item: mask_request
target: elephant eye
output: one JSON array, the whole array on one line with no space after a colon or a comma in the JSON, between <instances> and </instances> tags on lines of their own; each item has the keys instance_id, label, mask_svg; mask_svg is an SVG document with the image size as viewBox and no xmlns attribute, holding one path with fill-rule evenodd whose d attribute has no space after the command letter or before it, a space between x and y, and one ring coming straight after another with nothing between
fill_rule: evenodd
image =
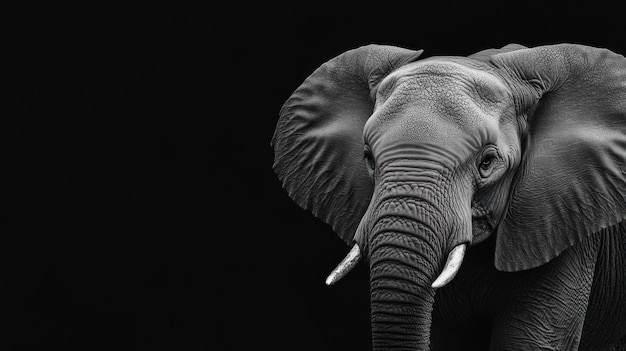
<instances>
[{"instance_id":1,"label":"elephant eye","mask_svg":"<svg viewBox=\"0 0 626 351\"><path fill-rule=\"evenodd\" d=\"M479 165L479 170L482 177L488 177L491 173L493 167L497 160L497 155L492 153L487 153L489 154L484 155Z\"/></svg>"}]
</instances>

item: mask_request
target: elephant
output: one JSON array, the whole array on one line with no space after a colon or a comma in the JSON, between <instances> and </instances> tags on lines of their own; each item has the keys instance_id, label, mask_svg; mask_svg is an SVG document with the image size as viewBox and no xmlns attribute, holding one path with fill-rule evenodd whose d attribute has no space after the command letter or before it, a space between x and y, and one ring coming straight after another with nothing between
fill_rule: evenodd
<instances>
[{"instance_id":1,"label":"elephant","mask_svg":"<svg viewBox=\"0 0 626 351\"><path fill-rule=\"evenodd\" d=\"M273 168L289 198L327 224L352 248L325 282L333 285L361 261L368 265L371 314L371 341L373 350L609 350L623 346L626 339L626 115L626 58L609 50L579 44L561 43L531 47L515 44L480 51L468 56L422 56L423 51L388 45L371 44L345 51L320 66L294 91L281 108L271 142L274 153Z\"/></svg>"}]
</instances>

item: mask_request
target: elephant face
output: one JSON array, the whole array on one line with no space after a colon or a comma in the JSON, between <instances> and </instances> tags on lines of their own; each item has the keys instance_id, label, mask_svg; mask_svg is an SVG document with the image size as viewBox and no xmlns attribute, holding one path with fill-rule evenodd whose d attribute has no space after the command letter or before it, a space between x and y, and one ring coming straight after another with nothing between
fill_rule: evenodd
<instances>
[{"instance_id":1,"label":"elephant face","mask_svg":"<svg viewBox=\"0 0 626 351\"><path fill-rule=\"evenodd\" d=\"M540 266L591 234L622 221L626 214L626 60L608 50L565 44L530 49L512 44L496 50L486 50L467 57L433 57L417 61L422 52L386 46L371 45L346 52L321 66L295 91L282 108L274 137L275 169L287 192L297 203L331 225L338 235L354 248L329 279L329 284L337 280L362 256L368 258L370 273L373 345L376 350L397 347L427 348L435 290L452 280L461 262L466 247L496 235L495 267L503 271L517 271Z\"/></svg>"},{"instance_id":2,"label":"elephant face","mask_svg":"<svg viewBox=\"0 0 626 351\"><path fill-rule=\"evenodd\" d=\"M457 223L453 225L456 233L448 233L457 242L476 243L482 241L492 233L505 208L512 176L520 162L521 135L512 92L488 64L467 58L432 58L408 64L389 74L378 86L373 113L364 126L364 153L367 167L375 184L374 189L381 190L390 184L397 184L399 179L410 176L412 172L437 169L432 180L438 195L433 195L440 206L447 205L440 215L448 221L455 219ZM413 181L412 184L424 185L424 181ZM444 188L456 189L453 191L440 191Z\"/></svg>"}]
</instances>

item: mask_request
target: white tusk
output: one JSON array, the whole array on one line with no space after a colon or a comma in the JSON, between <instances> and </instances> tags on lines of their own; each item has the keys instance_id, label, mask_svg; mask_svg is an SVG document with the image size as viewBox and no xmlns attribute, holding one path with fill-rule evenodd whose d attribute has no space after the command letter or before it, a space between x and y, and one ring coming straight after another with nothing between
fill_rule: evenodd
<instances>
[{"instance_id":1,"label":"white tusk","mask_svg":"<svg viewBox=\"0 0 626 351\"><path fill-rule=\"evenodd\" d=\"M455 247L449 254L445 265L443 270L439 276L432 284L432 288L437 289L443 287L451 281L452 281L459 269L463 261L464 256L467 244L462 244Z\"/></svg>"},{"instance_id":2,"label":"white tusk","mask_svg":"<svg viewBox=\"0 0 626 351\"><path fill-rule=\"evenodd\" d=\"M326 280L326 285L330 286L338 281L342 278L353 269L360 260L361 256L360 250L357 244L355 244L347 255L340 263L331 273Z\"/></svg>"}]
</instances>

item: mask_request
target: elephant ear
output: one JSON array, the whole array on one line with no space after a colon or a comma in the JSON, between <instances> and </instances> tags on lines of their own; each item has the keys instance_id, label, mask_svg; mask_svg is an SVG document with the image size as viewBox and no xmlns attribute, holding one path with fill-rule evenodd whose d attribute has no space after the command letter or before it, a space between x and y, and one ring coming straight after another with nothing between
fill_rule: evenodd
<instances>
[{"instance_id":1,"label":"elephant ear","mask_svg":"<svg viewBox=\"0 0 626 351\"><path fill-rule=\"evenodd\" d=\"M514 76L519 91L526 91L517 103L527 116L527 133L521 162L514 181L508 209L498 228L496 243L495 264L500 271L517 271L537 267L549 261L588 236L622 222L626 217L626 59L608 50L569 44L564 44L521 50L495 55L491 59L492 63Z\"/></svg>"},{"instance_id":2,"label":"elephant ear","mask_svg":"<svg viewBox=\"0 0 626 351\"><path fill-rule=\"evenodd\" d=\"M346 242L350 244L361 217L367 208L373 192L373 184L368 174L363 156L364 145L363 136L363 127L373 111L375 90L379 82L392 71L409 62L416 60L423 51L414 51L391 46L367 45L344 53L328 61L311 74L283 105L272 141L275 153L274 169L290 197L303 208L309 210L316 216L332 226L333 230Z\"/></svg>"}]
</instances>

